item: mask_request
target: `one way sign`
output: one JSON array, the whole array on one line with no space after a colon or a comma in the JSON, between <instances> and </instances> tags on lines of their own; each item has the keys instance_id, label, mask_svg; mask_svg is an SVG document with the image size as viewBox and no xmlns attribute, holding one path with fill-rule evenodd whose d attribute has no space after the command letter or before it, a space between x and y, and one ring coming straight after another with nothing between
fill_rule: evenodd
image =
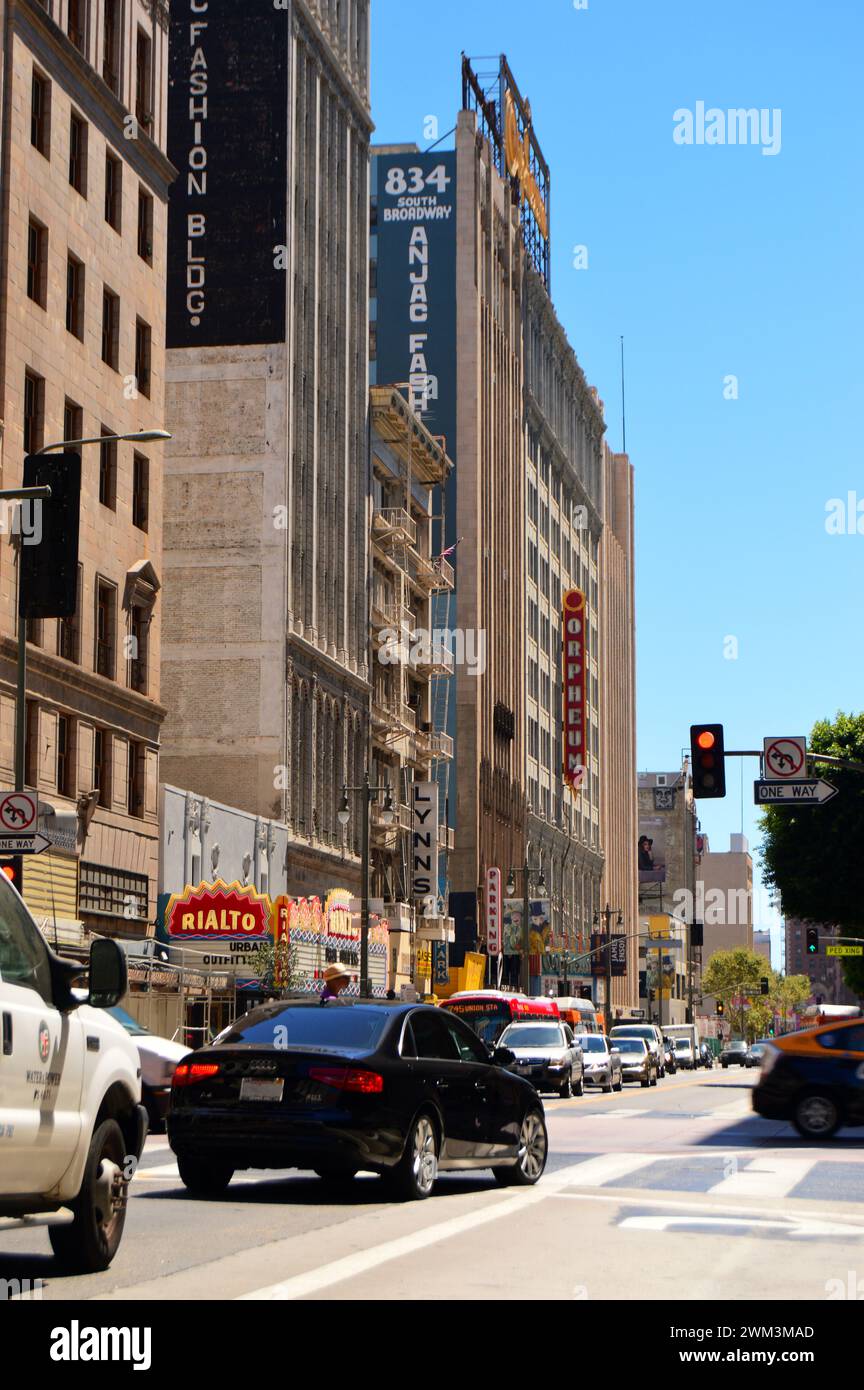
<instances>
[{"instance_id":1,"label":"one way sign","mask_svg":"<svg viewBox=\"0 0 864 1390\"><path fill-rule=\"evenodd\" d=\"M776 803L788 804L792 802L808 805L816 805L823 804L837 794L837 787L821 779L800 779L783 781L755 781L754 786L754 800L756 805Z\"/></svg>"}]
</instances>

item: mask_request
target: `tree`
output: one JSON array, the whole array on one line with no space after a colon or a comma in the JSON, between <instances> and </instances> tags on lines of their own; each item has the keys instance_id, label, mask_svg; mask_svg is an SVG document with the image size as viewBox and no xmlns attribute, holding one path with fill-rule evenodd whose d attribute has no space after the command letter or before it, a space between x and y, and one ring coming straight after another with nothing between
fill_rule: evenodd
<instances>
[{"instance_id":1,"label":"tree","mask_svg":"<svg viewBox=\"0 0 864 1390\"><path fill-rule=\"evenodd\" d=\"M270 940L263 941L258 947L252 959L252 968L261 980L264 991L277 995L284 994L296 986L299 980L297 949L286 937L281 937L277 944Z\"/></svg>"},{"instance_id":2,"label":"tree","mask_svg":"<svg viewBox=\"0 0 864 1390\"><path fill-rule=\"evenodd\" d=\"M810 771L831 781L840 793L822 806L799 809L791 805L766 806L761 819L764 879L779 895L784 913L808 922L834 924L842 935L864 937L864 772L819 763L818 757L811 760ZM864 713L855 715L838 712L833 723L823 719L814 725L809 742L809 753L824 753L864 763ZM864 995L864 957L844 960L846 982L856 992Z\"/></svg>"},{"instance_id":3,"label":"tree","mask_svg":"<svg viewBox=\"0 0 864 1390\"><path fill-rule=\"evenodd\" d=\"M807 976L797 975L793 976L780 976L775 989L772 992L775 1009L781 1014L781 1031L786 1032L787 1017L790 1012L799 1010L808 1000L812 992L812 984Z\"/></svg>"},{"instance_id":4,"label":"tree","mask_svg":"<svg viewBox=\"0 0 864 1390\"><path fill-rule=\"evenodd\" d=\"M772 973L763 956L744 947L737 947L730 950L714 952L708 960L702 975L702 993L723 1000L733 1035L743 1036L749 1031L746 1024L748 1009L746 1004L733 1006L731 1002L734 997L748 995L750 999L760 996L760 1004L764 1002L759 994L759 981L767 974L770 980Z\"/></svg>"}]
</instances>

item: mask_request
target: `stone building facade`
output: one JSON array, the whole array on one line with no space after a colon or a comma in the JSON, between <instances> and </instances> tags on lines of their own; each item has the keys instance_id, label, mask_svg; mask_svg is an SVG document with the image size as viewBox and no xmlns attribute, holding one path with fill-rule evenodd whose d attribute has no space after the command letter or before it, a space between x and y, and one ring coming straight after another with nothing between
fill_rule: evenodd
<instances>
[{"instance_id":1,"label":"stone building facade","mask_svg":"<svg viewBox=\"0 0 864 1390\"><path fill-rule=\"evenodd\" d=\"M192 223L200 203L193 177L173 202L169 235L178 260L185 259L189 226L202 226L202 272L179 265L188 285L207 274L206 307L211 323L197 347L193 319L178 322L168 353L168 417L175 436L166 460L166 600L170 640L164 650L166 780L289 826L289 893L306 896L335 885L359 887L359 817L353 817L347 842L336 817L342 785L357 782L369 761L368 591L369 473L367 414L368 151L369 133L368 4L363 0L293 0L286 10L260 9L261 31L243 29L249 17L219 0L208 35L213 63L255 41L262 45L261 62L245 62L236 98L268 132L266 149L246 143L221 160L223 187L213 181L200 201L205 223ZM194 166L195 149L183 127L190 58L177 68L174 107L176 142ZM248 227L243 220L244 200L256 200L261 180L269 181L273 200ZM230 97L215 84L209 116L230 122ZM230 237L249 251L223 263L220 249ZM273 309L269 317L243 312L245 295Z\"/></svg>"},{"instance_id":2,"label":"stone building facade","mask_svg":"<svg viewBox=\"0 0 864 1390\"><path fill-rule=\"evenodd\" d=\"M0 287L0 378L3 382L2 486L20 485L24 454L61 440L163 427L167 197L175 173L166 156L166 65L168 5L161 0L6 0L0 8L5 39L2 102L2 283ZM154 917L158 855L157 757L164 710L160 702L162 445L122 443L83 446L78 607L70 620L45 619L28 625L26 784L58 813L79 814L79 835L24 863L24 895L58 945L81 945L86 929L143 936ZM6 512L0 541L0 781L13 785L18 564Z\"/></svg>"},{"instance_id":3,"label":"stone building facade","mask_svg":"<svg viewBox=\"0 0 864 1390\"><path fill-rule=\"evenodd\" d=\"M638 836L652 839L656 869L639 868L639 893L640 931L644 934L639 943L640 969L640 1005L653 1020L661 1018L664 1023L688 1021L691 990L695 1012L700 972L700 948L690 948L689 924L692 919L692 907L696 904L697 874L696 832L697 817L688 758L678 772L638 774ZM651 915L669 917L668 946L662 938L646 940Z\"/></svg>"}]
</instances>

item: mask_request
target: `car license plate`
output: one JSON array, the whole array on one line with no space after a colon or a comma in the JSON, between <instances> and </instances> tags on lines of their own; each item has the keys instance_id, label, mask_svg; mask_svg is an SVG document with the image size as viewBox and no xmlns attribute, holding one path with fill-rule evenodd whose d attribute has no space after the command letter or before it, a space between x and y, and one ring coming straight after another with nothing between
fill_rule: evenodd
<instances>
[{"instance_id":1,"label":"car license plate","mask_svg":"<svg viewBox=\"0 0 864 1390\"><path fill-rule=\"evenodd\" d=\"M248 1078L241 1079L240 1100L272 1102L280 1102L283 1095L284 1079Z\"/></svg>"}]
</instances>

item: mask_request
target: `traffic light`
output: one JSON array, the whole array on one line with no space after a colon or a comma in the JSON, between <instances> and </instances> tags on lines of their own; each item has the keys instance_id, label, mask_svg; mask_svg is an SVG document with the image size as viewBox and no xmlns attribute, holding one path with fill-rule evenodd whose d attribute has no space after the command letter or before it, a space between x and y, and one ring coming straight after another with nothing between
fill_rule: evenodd
<instances>
[{"instance_id":1,"label":"traffic light","mask_svg":"<svg viewBox=\"0 0 864 1390\"><path fill-rule=\"evenodd\" d=\"M725 1011L724 1001L718 999L715 1006L716 1016L723 1016Z\"/></svg>"},{"instance_id":2,"label":"traffic light","mask_svg":"<svg viewBox=\"0 0 864 1390\"><path fill-rule=\"evenodd\" d=\"M51 498L32 501L29 505L30 525L21 531L21 561L18 615L26 619L61 618L74 616L77 607L81 458L78 452L27 455L24 461L23 487L51 486Z\"/></svg>"},{"instance_id":3,"label":"traffic light","mask_svg":"<svg viewBox=\"0 0 864 1390\"><path fill-rule=\"evenodd\" d=\"M0 870L21 894L23 887L23 857L19 855L0 858Z\"/></svg>"},{"instance_id":4,"label":"traffic light","mask_svg":"<svg viewBox=\"0 0 864 1390\"><path fill-rule=\"evenodd\" d=\"M819 935L818 928L809 926L806 930L806 949L808 955L813 955L818 953L819 949Z\"/></svg>"},{"instance_id":5,"label":"traffic light","mask_svg":"<svg viewBox=\"0 0 864 1390\"><path fill-rule=\"evenodd\" d=\"M695 798L725 798L725 765L723 724L692 725L690 731L693 794Z\"/></svg>"},{"instance_id":6,"label":"traffic light","mask_svg":"<svg viewBox=\"0 0 864 1390\"><path fill-rule=\"evenodd\" d=\"M762 996L767 996L769 993L769 979L763 976L760 980L760 992Z\"/></svg>"}]
</instances>

